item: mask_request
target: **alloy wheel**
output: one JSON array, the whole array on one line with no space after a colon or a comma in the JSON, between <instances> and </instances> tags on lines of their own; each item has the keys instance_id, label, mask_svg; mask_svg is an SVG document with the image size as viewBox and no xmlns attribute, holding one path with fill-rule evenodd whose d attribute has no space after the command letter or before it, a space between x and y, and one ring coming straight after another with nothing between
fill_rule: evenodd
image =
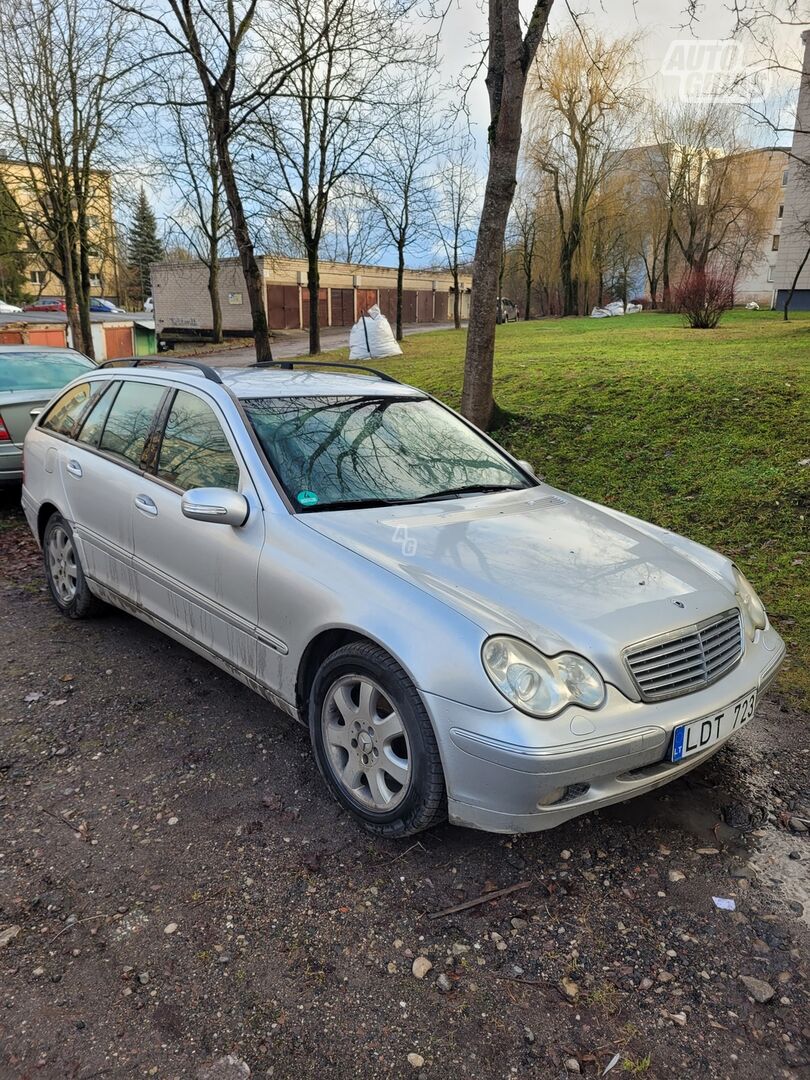
<instances>
[{"instance_id":1,"label":"alloy wheel","mask_svg":"<svg viewBox=\"0 0 810 1080\"><path fill-rule=\"evenodd\" d=\"M78 568L75 551L72 539L61 525L57 525L51 531L48 541L48 562L51 580L58 597L63 604L70 604L75 597L78 585Z\"/></svg>"},{"instance_id":2,"label":"alloy wheel","mask_svg":"<svg viewBox=\"0 0 810 1080\"><path fill-rule=\"evenodd\" d=\"M323 740L334 775L350 797L363 806L376 812L387 812L396 808L407 795L412 775L412 758L406 730L397 709L379 685L366 675L348 675L335 680L326 696L321 715Z\"/></svg>"}]
</instances>

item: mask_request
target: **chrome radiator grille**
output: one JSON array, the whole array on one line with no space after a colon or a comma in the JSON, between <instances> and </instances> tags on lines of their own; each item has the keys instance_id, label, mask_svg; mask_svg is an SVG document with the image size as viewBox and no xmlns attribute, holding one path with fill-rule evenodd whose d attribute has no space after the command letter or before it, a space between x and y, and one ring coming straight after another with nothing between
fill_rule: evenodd
<instances>
[{"instance_id":1,"label":"chrome radiator grille","mask_svg":"<svg viewBox=\"0 0 810 1080\"><path fill-rule=\"evenodd\" d=\"M743 645L742 627L739 611L735 609L673 634L650 640L625 651L625 661L643 699L653 701L677 697L708 686L720 678L734 666L742 655Z\"/></svg>"}]
</instances>

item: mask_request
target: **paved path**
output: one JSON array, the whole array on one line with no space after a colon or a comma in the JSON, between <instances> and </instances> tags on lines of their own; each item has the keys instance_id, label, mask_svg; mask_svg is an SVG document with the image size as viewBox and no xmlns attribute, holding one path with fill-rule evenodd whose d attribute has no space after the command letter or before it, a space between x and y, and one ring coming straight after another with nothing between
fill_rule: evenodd
<instances>
[{"instance_id":1,"label":"paved path","mask_svg":"<svg viewBox=\"0 0 810 1080\"><path fill-rule=\"evenodd\" d=\"M214 366L241 367L255 363L255 346L241 348L227 349L216 352L200 351L199 359ZM306 331L293 331L283 338L275 341L272 346L274 359L289 359L308 356L308 335ZM321 352L332 352L348 347L349 327L325 328L321 333ZM421 324L406 325L403 330L406 336L438 330L452 329L453 323ZM196 355L190 352L182 355Z\"/></svg>"}]
</instances>

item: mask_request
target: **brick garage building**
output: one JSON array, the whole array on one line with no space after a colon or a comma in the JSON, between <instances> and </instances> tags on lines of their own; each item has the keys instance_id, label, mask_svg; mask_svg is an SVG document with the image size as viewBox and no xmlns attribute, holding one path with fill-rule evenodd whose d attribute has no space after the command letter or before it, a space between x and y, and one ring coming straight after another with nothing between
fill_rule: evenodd
<instances>
[{"instance_id":1,"label":"brick garage building","mask_svg":"<svg viewBox=\"0 0 810 1080\"><path fill-rule=\"evenodd\" d=\"M396 270L392 268L324 262L320 266L321 284L319 302L322 327L350 327L361 314L376 303L392 322L396 312ZM211 315L206 266L194 260L158 263L150 267L157 332L162 335L188 333L203 336L211 330ZM260 255L258 260L264 281L264 300L270 329L307 329L309 320L309 291L306 286L306 261ZM402 319L407 323L443 323L453 319L452 277L449 273L424 270L405 270ZM246 287L238 259L226 259L220 265L219 292L222 307L224 332L232 334L251 333L252 325ZM461 318L467 318L472 280L468 274L461 278Z\"/></svg>"}]
</instances>

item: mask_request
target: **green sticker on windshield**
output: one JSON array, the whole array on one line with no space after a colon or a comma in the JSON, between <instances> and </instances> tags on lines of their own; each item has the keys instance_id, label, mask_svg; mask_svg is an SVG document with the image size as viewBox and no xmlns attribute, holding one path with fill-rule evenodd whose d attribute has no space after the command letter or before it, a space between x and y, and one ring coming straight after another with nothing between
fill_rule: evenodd
<instances>
[{"instance_id":1,"label":"green sticker on windshield","mask_svg":"<svg viewBox=\"0 0 810 1080\"><path fill-rule=\"evenodd\" d=\"M301 490L296 497L300 505L308 507L316 505L319 500L317 495L315 492L308 490Z\"/></svg>"}]
</instances>

